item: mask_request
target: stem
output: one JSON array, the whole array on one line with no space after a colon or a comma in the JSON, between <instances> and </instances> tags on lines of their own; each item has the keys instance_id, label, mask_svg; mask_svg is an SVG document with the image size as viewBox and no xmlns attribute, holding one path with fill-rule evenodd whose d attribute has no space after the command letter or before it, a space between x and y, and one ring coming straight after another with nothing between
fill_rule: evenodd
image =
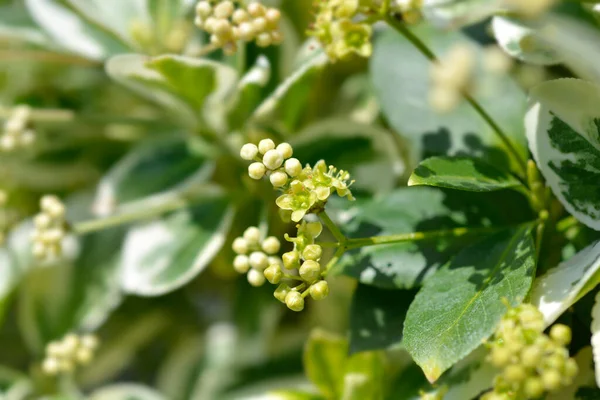
<instances>
[{"instance_id":1,"label":"stem","mask_svg":"<svg viewBox=\"0 0 600 400\"><path fill-rule=\"evenodd\" d=\"M347 240L343 233L341 231L335 224L324 210L321 212L317 214L329 230L338 241L341 244L345 244Z\"/></svg>"},{"instance_id":2,"label":"stem","mask_svg":"<svg viewBox=\"0 0 600 400\"><path fill-rule=\"evenodd\" d=\"M125 204L113 215L77 223L72 226L72 230L75 234L82 235L154 217L176 210L190 206L199 200L203 200L218 197L223 195L222 190L217 186L204 185L204 186L188 189L184 191L172 192L156 195L146 199Z\"/></svg>"},{"instance_id":3,"label":"stem","mask_svg":"<svg viewBox=\"0 0 600 400\"><path fill-rule=\"evenodd\" d=\"M340 246L336 251L333 256L327 264L324 271L320 274L324 277L326 277L329 272L333 267L339 260L341 257L348 249L346 246Z\"/></svg>"},{"instance_id":4,"label":"stem","mask_svg":"<svg viewBox=\"0 0 600 400\"><path fill-rule=\"evenodd\" d=\"M384 236L378 236L366 238L350 239L346 242L346 250L375 245L422 241L447 237L459 237L469 235L479 235L487 233L493 233L506 228L507 227L495 227L473 228L462 227L447 230L443 230L424 232L415 232Z\"/></svg>"},{"instance_id":5,"label":"stem","mask_svg":"<svg viewBox=\"0 0 600 400\"><path fill-rule=\"evenodd\" d=\"M293 275L288 274L284 274L283 273L282 278L292 280L304 281L303 280L301 277Z\"/></svg>"},{"instance_id":6,"label":"stem","mask_svg":"<svg viewBox=\"0 0 600 400\"><path fill-rule=\"evenodd\" d=\"M462 92L463 96L476 112L481 116L503 143L519 165L522 171L523 175L526 175L527 168L526 161L519 153L500 126L495 121L487 111L468 93ZM407 39L427 58L433 62L438 62L438 58L427 45L409 30L404 24L387 13L383 19L393 28Z\"/></svg>"}]
</instances>

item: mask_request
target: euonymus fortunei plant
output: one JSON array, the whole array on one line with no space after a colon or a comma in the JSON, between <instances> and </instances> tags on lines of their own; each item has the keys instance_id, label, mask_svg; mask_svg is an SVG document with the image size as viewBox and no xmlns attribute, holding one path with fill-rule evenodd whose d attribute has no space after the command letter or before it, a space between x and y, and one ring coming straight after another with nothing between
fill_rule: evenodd
<instances>
[{"instance_id":1,"label":"euonymus fortunei plant","mask_svg":"<svg viewBox=\"0 0 600 400\"><path fill-rule=\"evenodd\" d=\"M441 399L457 400L592 399L600 396L600 294L600 2L579 0L236 0L0 0L0 364L0 399L321 399L368 400Z\"/></svg>"}]
</instances>

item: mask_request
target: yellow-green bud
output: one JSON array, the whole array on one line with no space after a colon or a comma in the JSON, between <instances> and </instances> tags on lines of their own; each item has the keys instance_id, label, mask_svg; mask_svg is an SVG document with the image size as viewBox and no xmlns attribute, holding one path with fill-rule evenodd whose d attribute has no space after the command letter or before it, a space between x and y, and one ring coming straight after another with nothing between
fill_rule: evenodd
<instances>
[{"instance_id":1,"label":"yellow-green bud","mask_svg":"<svg viewBox=\"0 0 600 400\"><path fill-rule=\"evenodd\" d=\"M541 360L543 355L543 351L540 347L535 345L532 345L525 348L522 352L521 357L521 361L524 366L532 368L537 366Z\"/></svg>"},{"instance_id":2,"label":"yellow-green bud","mask_svg":"<svg viewBox=\"0 0 600 400\"><path fill-rule=\"evenodd\" d=\"M258 2L253 2L249 4L248 3L247 9L248 13L253 17L259 17L265 14L265 10L266 11L264 6Z\"/></svg>"},{"instance_id":3,"label":"yellow-green bud","mask_svg":"<svg viewBox=\"0 0 600 400\"><path fill-rule=\"evenodd\" d=\"M318 262L311 260L307 260L300 266L299 273L302 279L310 283L314 282L319 279L321 271L320 265Z\"/></svg>"},{"instance_id":4,"label":"yellow-green bud","mask_svg":"<svg viewBox=\"0 0 600 400\"><path fill-rule=\"evenodd\" d=\"M280 171L276 171L271 174L269 178L272 185L276 188L284 186L287 183L288 179L288 175L284 172Z\"/></svg>"},{"instance_id":5,"label":"yellow-green bud","mask_svg":"<svg viewBox=\"0 0 600 400\"><path fill-rule=\"evenodd\" d=\"M263 273L263 272L253 268L249 270L247 275L247 279L250 284L255 287L259 287L263 285L265 282L265 277Z\"/></svg>"},{"instance_id":6,"label":"yellow-green bud","mask_svg":"<svg viewBox=\"0 0 600 400\"><path fill-rule=\"evenodd\" d=\"M578 366L575 360L571 358L569 358L566 362L565 364L564 371L565 376L570 379L575 377L577 375L578 371Z\"/></svg>"},{"instance_id":7,"label":"yellow-green bud","mask_svg":"<svg viewBox=\"0 0 600 400\"><path fill-rule=\"evenodd\" d=\"M255 18L252 22L255 31L261 33L265 31L267 26L267 22L265 18L261 17L257 17L259 18Z\"/></svg>"},{"instance_id":8,"label":"yellow-green bud","mask_svg":"<svg viewBox=\"0 0 600 400\"><path fill-rule=\"evenodd\" d=\"M85 334L87 335L83 335L80 339L81 345L82 346L91 350L95 350L98 346L99 342L98 338L94 335L90 334Z\"/></svg>"},{"instance_id":9,"label":"yellow-green bud","mask_svg":"<svg viewBox=\"0 0 600 400\"><path fill-rule=\"evenodd\" d=\"M50 375L57 375L60 369L60 363L57 358L51 357L50 357L45 359L44 360L42 364L42 369L45 374Z\"/></svg>"},{"instance_id":10,"label":"yellow-green bud","mask_svg":"<svg viewBox=\"0 0 600 400\"><path fill-rule=\"evenodd\" d=\"M261 233L260 235L260 230L256 227L251 226L244 231L243 236L243 237L247 242L250 246L257 245L259 244Z\"/></svg>"},{"instance_id":11,"label":"yellow-green bud","mask_svg":"<svg viewBox=\"0 0 600 400\"><path fill-rule=\"evenodd\" d=\"M246 143L248 144L243 145L240 151L240 155L242 159L250 161L254 159L258 154L258 147L255 145L251 143Z\"/></svg>"},{"instance_id":12,"label":"yellow-green bud","mask_svg":"<svg viewBox=\"0 0 600 400\"><path fill-rule=\"evenodd\" d=\"M309 291L311 297L315 300L320 300L324 299L328 296L329 292L329 290L328 283L324 280L322 280L310 286Z\"/></svg>"},{"instance_id":13,"label":"yellow-green bud","mask_svg":"<svg viewBox=\"0 0 600 400\"><path fill-rule=\"evenodd\" d=\"M302 255L305 260L309 260L318 261L321 257L322 253L322 249L320 245L312 244L311 245L307 245L304 250Z\"/></svg>"},{"instance_id":14,"label":"yellow-green bud","mask_svg":"<svg viewBox=\"0 0 600 400\"><path fill-rule=\"evenodd\" d=\"M93 353L91 349L83 347L79 348L78 348L75 354L75 358L77 362L83 365L86 365L90 363L93 357Z\"/></svg>"},{"instance_id":15,"label":"yellow-green bud","mask_svg":"<svg viewBox=\"0 0 600 400\"><path fill-rule=\"evenodd\" d=\"M248 166L248 173L251 178L256 180L260 180L264 176L266 172L266 168L264 164L259 162L254 162Z\"/></svg>"},{"instance_id":16,"label":"yellow-green bud","mask_svg":"<svg viewBox=\"0 0 600 400\"><path fill-rule=\"evenodd\" d=\"M552 370L546 370L542 373L541 377L544 387L549 391L553 391L557 389L561 386L561 377L560 373L556 370L550 369Z\"/></svg>"},{"instance_id":17,"label":"yellow-green bud","mask_svg":"<svg viewBox=\"0 0 600 400\"><path fill-rule=\"evenodd\" d=\"M214 13L217 18L228 18L233 14L234 10L234 6L232 2L228 0L224 0L226 1L222 1L216 5L214 9Z\"/></svg>"},{"instance_id":18,"label":"yellow-green bud","mask_svg":"<svg viewBox=\"0 0 600 400\"><path fill-rule=\"evenodd\" d=\"M249 247L247 241L242 237L238 237L233 241L232 246L233 251L238 254L247 254L249 250Z\"/></svg>"},{"instance_id":19,"label":"yellow-green bud","mask_svg":"<svg viewBox=\"0 0 600 400\"><path fill-rule=\"evenodd\" d=\"M228 20L224 19L217 19L213 24L213 33L218 36L221 40L222 39L226 40L230 38L232 34L232 27Z\"/></svg>"},{"instance_id":20,"label":"yellow-green bud","mask_svg":"<svg viewBox=\"0 0 600 400\"><path fill-rule=\"evenodd\" d=\"M300 293L292 290L287 294L285 298L285 302L288 308L294 311L298 312L303 310L304 308L304 299Z\"/></svg>"},{"instance_id":21,"label":"yellow-green bud","mask_svg":"<svg viewBox=\"0 0 600 400\"><path fill-rule=\"evenodd\" d=\"M557 343L563 346L568 345L571 341L572 337L571 330L568 326L561 324L557 324L551 327L550 333L550 337Z\"/></svg>"},{"instance_id":22,"label":"yellow-green bud","mask_svg":"<svg viewBox=\"0 0 600 400\"><path fill-rule=\"evenodd\" d=\"M509 350L503 347L496 347L492 349L490 358L493 365L499 368L501 368L509 364L512 354Z\"/></svg>"},{"instance_id":23,"label":"yellow-green bud","mask_svg":"<svg viewBox=\"0 0 600 400\"><path fill-rule=\"evenodd\" d=\"M268 22L270 27L276 27L279 22L281 18L281 14L280 11L274 8L271 8L266 11L265 17Z\"/></svg>"},{"instance_id":24,"label":"yellow-green bud","mask_svg":"<svg viewBox=\"0 0 600 400\"><path fill-rule=\"evenodd\" d=\"M266 152L263 157L263 163L267 168L271 170L275 170L280 167L283 163L284 160L282 154L278 151L274 149L273 149Z\"/></svg>"},{"instance_id":25,"label":"yellow-green bud","mask_svg":"<svg viewBox=\"0 0 600 400\"><path fill-rule=\"evenodd\" d=\"M248 256L244 255L239 255L234 258L233 265L235 271L241 274L248 272L250 268L249 260Z\"/></svg>"},{"instance_id":26,"label":"yellow-green bud","mask_svg":"<svg viewBox=\"0 0 600 400\"><path fill-rule=\"evenodd\" d=\"M212 8L211 4L207 1L200 1L196 6L196 14L201 17L205 18L212 14L213 9Z\"/></svg>"},{"instance_id":27,"label":"yellow-green bud","mask_svg":"<svg viewBox=\"0 0 600 400\"><path fill-rule=\"evenodd\" d=\"M241 24L249 20L250 18L249 14L244 10L242 9L238 9L236 10L235 10L232 16L232 21L237 24Z\"/></svg>"},{"instance_id":28,"label":"yellow-green bud","mask_svg":"<svg viewBox=\"0 0 600 400\"><path fill-rule=\"evenodd\" d=\"M285 303L286 298L287 294L291 291L291 289L287 284L283 283L281 283L274 292L274 297L278 300L283 303Z\"/></svg>"},{"instance_id":29,"label":"yellow-green bud","mask_svg":"<svg viewBox=\"0 0 600 400\"><path fill-rule=\"evenodd\" d=\"M270 139L264 139L259 142L258 147L259 152L264 155L265 154L270 150L276 149L275 148L275 143Z\"/></svg>"},{"instance_id":30,"label":"yellow-green bud","mask_svg":"<svg viewBox=\"0 0 600 400\"><path fill-rule=\"evenodd\" d=\"M291 158L285 161L285 163L284 168L287 174L291 177L295 177L299 175L302 171L302 166L299 160L295 158Z\"/></svg>"},{"instance_id":31,"label":"yellow-green bud","mask_svg":"<svg viewBox=\"0 0 600 400\"><path fill-rule=\"evenodd\" d=\"M262 47L267 47L271 45L272 44L271 35L268 33L262 33L257 36L256 41L257 46Z\"/></svg>"},{"instance_id":32,"label":"yellow-green bud","mask_svg":"<svg viewBox=\"0 0 600 400\"><path fill-rule=\"evenodd\" d=\"M527 306L522 309L519 314L519 318L525 329L530 329L538 331L542 331L544 322L543 321L543 317L541 313L533 306Z\"/></svg>"},{"instance_id":33,"label":"yellow-green bud","mask_svg":"<svg viewBox=\"0 0 600 400\"><path fill-rule=\"evenodd\" d=\"M530 399L534 399L538 398L542 396L544 392L544 385L541 379L536 377L531 377L526 379L524 383L524 391L526 398Z\"/></svg>"},{"instance_id":34,"label":"yellow-green bud","mask_svg":"<svg viewBox=\"0 0 600 400\"><path fill-rule=\"evenodd\" d=\"M240 39L242 40L249 41L253 39L255 35L255 33L254 26L249 22L243 22L239 25L239 29L238 34Z\"/></svg>"},{"instance_id":35,"label":"yellow-green bud","mask_svg":"<svg viewBox=\"0 0 600 400\"><path fill-rule=\"evenodd\" d=\"M272 284L278 284L281 280L283 274L282 273L281 267L278 265L272 265L265 269L264 274L265 278Z\"/></svg>"},{"instance_id":36,"label":"yellow-green bud","mask_svg":"<svg viewBox=\"0 0 600 400\"><path fill-rule=\"evenodd\" d=\"M282 257L283 264L286 269L290 270L298 268L300 259L300 255L298 251L291 251L283 254Z\"/></svg>"},{"instance_id":37,"label":"yellow-green bud","mask_svg":"<svg viewBox=\"0 0 600 400\"><path fill-rule=\"evenodd\" d=\"M527 378L527 374L525 368L520 365L509 365L504 369L504 373L503 375L506 381L510 383L517 383L522 381Z\"/></svg>"},{"instance_id":38,"label":"yellow-green bud","mask_svg":"<svg viewBox=\"0 0 600 400\"><path fill-rule=\"evenodd\" d=\"M276 150L280 152L280 153L284 158L285 159L289 159L293 154L293 149L291 145L289 143L283 142L276 147Z\"/></svg>"},{"instance_id":39,"label":"yellow-green bud","mask_svg":"<svg viewBox=\"0 0 600 400\"><path fill-rule=\"evenodd\" d=\"M280 242L276 237L272 236L270 236L263 241L262 246L263 251L268 254L275 254L279 252L280 246Z\"/></svg>"},{"instance_id":40,"label":"yellow-green bud","mask_svg":"<svg viewBox=\"0 0 600 400\"><path fill-rule=\"evenodd\" d=\"M268 258L266 254L260 251L255 251L250 254L249 259L249 263L251 267L261 271L268 267Z\"/></svg>"}]
</instances>

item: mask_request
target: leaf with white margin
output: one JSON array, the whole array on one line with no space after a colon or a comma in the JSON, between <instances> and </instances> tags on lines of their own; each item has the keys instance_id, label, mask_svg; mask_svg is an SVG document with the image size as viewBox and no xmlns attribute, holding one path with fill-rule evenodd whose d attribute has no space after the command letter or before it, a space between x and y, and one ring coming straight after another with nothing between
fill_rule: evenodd
<instances>
[{"instance_id":1,"label":"leaf with white margin","mask_svg":"<svg viewBox=\"0 0 600 400\"><path fill-rule=\"evenodd\" d=\"M456 28L478 22L484 20L498 10L502 3L500 0L424 0L422 7L422 12L425 18L435 26L446 29Z\"/></svg>"},{"instance_id":2,"label":"leaf with white margin","mask_svg":"<svg viewBox=\"0 0 600 400\"><path fill-rule=\"evenodd\" d=\"M561 63L561 58L556 52L537 37L536 29L524 25L518 20L502 17L494 17L492 20L492 27L494 35L499 46L507 53L511 56L530 64L541 65L551 65Z\"/></svg>"},{"instance_id":3,"label":"leaf with white margin","mask_svg":"<svg viewBox=\"0 0 600 400\"><path fill-rule=\"evenodd\" d=\"M163 395L148 387L139 384L127 383L120 383L98 389L89 395L88 400L167 400Z\"/></svg>"},{"instance_id":4,"label":"leaf with white margin","mask_svg":"<svg viewBox=\"0 0 600 400\"><path fill-rule=\"evenodd\" d=\"M226 198L222 197L202 202L188 209L175 212L161 219L135 226L129 231L124 242L121 263L121 286L126 293L144 296L158 296L173 291L191 281L205 268L222 247L233 218L234 210Z\"/></svg>"},{"instance_id":5,"label":"leaf with white margin","mask_svg":"<svg viewBox=\"0 0 600 400\"><path fill-rule=\"evenodd\" d=\"M532 290L530 294L531 302L540 310L544 317L545 326L549 326L567 309L591 289L585 284L600 270L600 241L590 245L566 261L561 263L556 267L550 270L535 280Z\"/></svg>"},{"instance_id":6,"label":"leaf with white margin","mask_svg":"<svg viewBox=\"0 0 600 400\"><path fill-rule=\"evenodd\" d=\"M530 149L541 172L554 193L569 212L580 221L593 229L600 230L600 187L597 183L600 179L600 108L600 86L576 79L561 79L543 83L535 87L530 94L532 103L525 118L526 132Z\"/></svg>"},{"instance_id":7,"label":"leaf with white margin","mask_svg":"<svg viewBox=\"0 0 600 400\"><path fill-rule=\"evenodd\" d=\"M152 57L136 54L126 54L110 58L105 67L108 76L142 96L167 108L176 114L191 126L203 121L207 121L214 125L219 125L223 123L223 112L217 112L221 108L221 104L234 86L238 76L236 70L224 64L204 59L172 55L167 55Z\"/></svg>"},{"instance_id":8,"label":"leaf with white margin","mask_svg":"<svg viewBox=\"0 0 600 400\"><path fill-rule=\"evenodd\" d=\"M591 334L592 332L591 343L593 352L593 356L595 367L595 374L596 384L600 387L600 291L596 296L594 305L592 309L592 315Z\"/></svg>"},{"instance_id":9,"label":"leaf with white margin","mask_svg":"<svg viewBox=\"0 0 600 400\"><path fill-rule=\"evenodd\" d=\"M75 53L93 60L101 61L114 54L123 53L128 51L127 47L114 38L99 29L92 26L55 0L26 0L26 4L32 17L47 33L51 37L61 46Z\"/></svg>"}]
</instances>

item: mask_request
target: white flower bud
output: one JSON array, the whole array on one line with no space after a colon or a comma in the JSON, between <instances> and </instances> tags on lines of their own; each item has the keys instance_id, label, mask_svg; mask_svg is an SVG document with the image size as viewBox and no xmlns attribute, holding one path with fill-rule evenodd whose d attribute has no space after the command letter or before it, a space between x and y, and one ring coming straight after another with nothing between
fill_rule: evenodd
<instances>
[{"instance_id":1,"label":"white flower bud","mask_svg":"<svg viewBox=\"0 0 600 400\"><path fill-rule=\"evenodd\" d=\"M87 348L91 350L95 350L98 346L99 342L98 338L94 335L90 334L85 334L87 335L83 335L80 339L81 343L81 346Z\"/></svg>"},{"instance_id":2,"label":"white flower bud","mask_svg":"<svg viewBox=\"0 0 600 400\"><path fill-rule=\"evenodd\" d=\"M248 282L254 287L258 287L262 286L265 282L266 278L262 272L255 269L251 269L248 273L247 278Z\"/></svg>"},{"instance_id":3,"label":"white flower bud","mask_svg":"<svg viewBox=\"0 0 600 400\"><path fill-rule=\"evenodd\" d=\"M274 256L269 256L268 259L268 263L271 267L271 265L276 265L283 266L283 263L280 257Z\"/></svg>"},{"instance_id":4,"label":"white flower bud","mask_svg":"<svg viewBox=\"0 0 600 400\"><path fill-rule=\"evenodd\" d=\"M60 369L60 364L59 362L56 358L50 357L45 359L44 360L42 364L42 369L45 374L53 376L54 375L58 374L58 373Z\"/></svg>"},{"instance_id":5,"label":"white flower bud","mask_svg":"<svg viewBox=\"0 0 600 400\"><path fill-rule=\"evenodd\" d=\"M288 308L292 310L298 312L303 310L304 308L304 299L300 293L296 291L291 291L286 295L285 300L285 302Z\"/></svg>"},{"instance_id":6,"label":"white flower bud","mask_svg":"<svg viewBox=\"0 0 600 400\"><path fill-rule=\"evenodd\" d=\"M65 214L65 206L60 202L58 201L50 205L46 211L49 217L53 219L60 219L64 218Z\"/></svg>"},{"instance_id":7,"label":"white flower bud","mask_svg":"<svg viewBox=\"0 0 600 400\"><path fill-rule=\"evenodd\" d=\"M268 254L275 254L279 251L280 247L280 242L276 237L272 236L270 236L263 241L262 246L263 251L267 253Z\"/></svg>"},{"instance_id":8,"label":"white flower bud","mask_svg":"<svg viewBox=\"0 0 600 400\"><path fill-rule=\"evenodd\" d=\"M197 15L194 19L194 25L201 29L204 29L204 19L200 16Z\"/></svg>"},{"instance_id":9,"label":"white flower bud","mask_svg":"<svg viewBox=\"0 0 600 400\"><path fill-rule=\"evenodd\" d=\"M254 38L256 33L252 24L248 22L244 22L239 25L239 39L246 41L250 41Z\"/></svg>"},{"instance_id":10,"label":"white flower bud","mask_svg":"<svg viewBox=\"0 0 600 400\"><path fill-rule=\"evenodd\" d=\"M46 229L51 225L52 221L52 220L48 214L44 213L39 213L41 214L37 214L34 218L34 224L37 229Z\"/></svg>"},{"instance_id":11,"label":"white flower bud","mask_svg":"<svg viewBox=\"0 0 600 400\"><path fill-rule=\"evenodd\" d=\"M283 155L284 159L289 159L293 154L293 150L292 146L288 143L285 142L280 144L275 148Z\"/></svg>"},{"instance_id":12,"label":"white flower bud","mask_svg":"<svg viewBox=\"0 0 600 400\"><path fill-rule=\"evenodd\" d=\"M249 260L250 266L258 270L263 270L268 267L268 258L266 254L262 252L258 251L257 251L250 253Z\"/></svg>"},{"instance_id":13,"label":"white flower bud","mask_svg":"<svg viewBox=\"0 0 600 400\"><path fill-rule=\"evenodd\" d=\"M283 186L287 183L288 179L288 175L285 172L277 171L271 174L269 178L272 185L276 188L282 187Z\"/></svg>"},{"instance_id":14,"label":"white flower bud","mask_svg":"<svg viewBox=\"0 0 600 400\"><path fill-rule=\"evenodd\" d=\"M217 19L213 25L213 33L218 36L220 40L226 41L232 37L232 27L228 20L224 19Z\"/></svg>"},{"instance_id":15,"label":"white flower bud","mask_svg":"<svg viewBox=\"0 0 600 400\"><path fill-rule=\"evenodd\" d=\"M266 12L265 17L270 27L276 28L281 18L281 13L278 9L274 8L269 8Z\"/></svg>"},{"instance_id":16,"label":"white flower bud","mask_svg":"<svg viewBox=\"0 0 600 400\"><path fill-rule=\"evenodd\" d=\"M93 358L93 352L88 348L83 347L78 349L77 350L75 354L75 360L79 363L83 365L86 365L90 363Z\"/></svg>"},{"instance_id":17,"label":"white flower bud","mask_svg":"<svg viewBox=\"0 0 600 400\"><path fill-rule=\"evenodd\" d=\"M206 19L204 23L204 30L209 33L214 33L214 26L217 20L217 19L211 16Z\"/></svg>"},{"instance_id":18,"label":"white flower bud","mask_svg":"<svg viewBox=\"0 0 600 400\"><path fill-rule=\"evenodd\" d=\"M210 41L212 45L219 47L224 45L224 42L221 37L215 34L212 34L210 37Z\"/></svg>"},{"instance_id":19,"label":"white flower bud","mask_svg":"<svg viewBox=\"0 0 600 400\"><path fill-rule=\"evenodd\" d=\"M250 161L254 159L258 154L258 147L255 145L251 143L246 143L248 144L243 145L240 151L240 155L242 159Z\"/></svg>"},{"instance_id":20,"label":"white flower bud","mask_svg":"<svg viewBox=\"0 0 600 400\"><path fill-rule=\"evenodd\" d=\"M270 265L266 270L265 268L264 274L265 278L272 284L278 284L281 280L283 274L282 273L281 267L278 265Z\"/></svg>"},{"instance_id":21,"label":"white flower bud","mask_svg":"<svg viewBox=\"0 0 600 400\"><path fill-rule=\"evenodd\" d=\"M14 136L10 136L6 134L0 138L0 146L3 150L8 151L10 151L14 150L17 146L17 140Z\"/></svg>"},{"instance_id":22,"label":"white flower bud","mask_svg":"<svg viewBox=\"0 0 600 400\"><path fill-rule=\"evenodd\" d=\"M252 2L247 6L247 10L249 14L253 17L259 17L264 15L266 10L265 11L265 7L261 4L257 2Z\"/></svg>"},{"instance_id":23,"label":"white flower bud","mask_svg":"<svg viewBox=\"0 0 600 400\"><path fill-rule=\"evenodd\" d=\"M267 47L271 45L272 43L272 39L270 33L262 33L257 36L256 41L257 46L262 47Z\"/></svg>"},{"instance_id":24,"label":"white flower bud","mask_svg":"<svg viewBox=\"0 0 600 400\"><path fill-rule=\"evenodd\" d=\"M80 344L80 341L78 336L74 334L68 334L63 338L62 343L63 351L66 353L64 354L73 355Z\"/></svg>"},{"instance_id":25,"label":"white flower bud","mask_svg":"<svg viewBox=\"0 0 600 400\"><path fill-rule=\"evenodd\" d=\"M249 260L248 256L244 255L239 255L234 258L233 265L235 271L241 274L248 272L250 268Z\"/></svg>"},{"instance_id":26,"label":"white flower bud","mask_svg":"<svg viewBox=\"0 0 600 400\"><path fill-rule=\"evenodd\" d=\"M249 21L250 17L248 13L244 10L242 9L239 9L235 10L232 16L232 21L235 23L240 25L244 22Z\"/></svg>"},{"instance_id":27,"label":"white flower bud","mask_svg":"<svg viewBox=\"0 0 600 400\"><path fill-rule=\"evenodd\" d=\"M251 178L256 180L260 180L264 176L266 172L266 168L264 164L259 162L255 162L251 164L250 164L248 168L248 173Z\"/></svg>"},{"instance_id":28,"label":"white flower bud","mask_svg":"<svg viewBox=\"0 0 600 400\"><path fill-rule=\"evenodd\" d=\"M273 170L274 170L280 167L283 163L284 159L282 155L279 151L273 149L266 152L263 157L263 163L268 169Z\"/></svg>"},{"instance_id":29,"label":"white flower bud","mask_svg":"<svg viewBox=\"0 0 600 400\"><path fill-rule=\"evenodd\" d=\"M318 261L321 257L322 253L322 249L320 245L312 244L306 246L303 252L303 257L305 260L309 260Z\"/></svg>"},{"instance_id":30,"label":"white flower bud","mask_svg":"<svg viewBox=\"0 0 600 400\"><path fill-rule=\"evenodd\" d=\"M228 0L225 0L216 5L214 9L214 13L217 18L229 18L233 13L235 8L232 2Z\"/></svg>"},{"instance_id":31,"label":"white flower bud","mask_svg":"<svg viewBox=\"0 0 600 400\"><path fill-rule=\"evenodd\" d=\"M259 244L261 235L260 231L257 227L253 227L253 226L246 229L243 234L243 237L250 246L257 245Z\"/></svg>"},{"instance_id":32,"label":"white flower bud","mask_svg":"<svg viewBox=\"0 0 600 400\"><path fill-rule=\"evenodd\" d=\"M321 271L320 265L318 262L311 260L306 260L301 266L299 270L300 277L307 282L310 283L317 281L319 279Z\"/></svg>"},{"instance_id":33,"label":"white flower bud","mask_svg":"<svg viewBox=\"0 0 600 400\"><path fill-rule=\"evenodd\" d=\"M46 258L48 252L44 243L38 241L33 244L32 252L33 256L37 259L41 259Z\"/></svg>"},{"instance_id":34,"label":"white flower bud","mask_svg":"<svg viewBox=\"0 0 600 400\"><path fill-rule=\"evenodd\" d=\"M320 281L310 286L309 291L310 296L315 300L320 300L324 299L328 296L329 292L329 288L327 282L323 280Z\"/></svg>"},{"instance_id":35,"label":"white flower bud","mask_svg":"<svg viewBox=\"0 0 600 400\"><path fill-rule=\"evenodd\" d=\"M60 201L56 196L52 195L44 195L40 200L40 207L42 210L47 212L55 206L55 204L60 203Z\"/></svg>"},{"instance_id":36,"label":"white flower bud","mask_svg":"<svg viewBox=\"0 0 600 400\"><path fill-rule=\"evenodd\" d=\"M233 241L232 246L233 251L238 254L244 254L248 253L249 249L249 247L247 241L242 237L238 237Z\"/></svg>"},{"instance_id":37,"label":"white flower bud","mask_svg":"<svg viewBox=\"0 0 600 400\"><path fill-rule=\"evenodd\" d=\"M64 356L65 356L65 352L63 351L63 347L61 343L54 341L49 343L46 346L46 354L51 358L60 358Z\"/></svg>"},{"instance_id":38,"label":"white flower bud","mask_svg":"<svg viewBox=\"0 0 600 400\"><path fill-rule=\"evenodd\" d=\"M208 1L201 1L197 3L196 8L196 14L202 18L206 18L212 14L213 10L212 6L211 5Z\"/></svg>"},{"instance_id":39,"label":"white flower bud","mask_svg":"<svg viewBox=\"0 0 600 400\"><path fill-rule=\"evenodd\" d=\"M252 21L252 26L253 24L254 30L258 33L263 33L266 29L267 25L267 21L266 19L262 17L258 17Z\"/></svg>"},{"instance_id":40,"label":"white flower bud","mask_svg":"<svg viewBox=\"0 0 600 400\"><path fill-rule=\"evenodd\" d=\"M258 149L261 154L265 154L270 150L271 150L275 149L275 145L272 139L264 139L259 142Z\"/></svg>"},{"instance_id":41,"label":"white flower bud","mask_svg":"<svg viewBox=\"0 0 600 400\"><path fill-rule=\"evenodd\" d=\"M291 158L285 161L285 163L284 168L287 174L291 177L295 177L299 175L302 171L302 166L299 160L295 158Z\"/></svg>"}]
</instances>

